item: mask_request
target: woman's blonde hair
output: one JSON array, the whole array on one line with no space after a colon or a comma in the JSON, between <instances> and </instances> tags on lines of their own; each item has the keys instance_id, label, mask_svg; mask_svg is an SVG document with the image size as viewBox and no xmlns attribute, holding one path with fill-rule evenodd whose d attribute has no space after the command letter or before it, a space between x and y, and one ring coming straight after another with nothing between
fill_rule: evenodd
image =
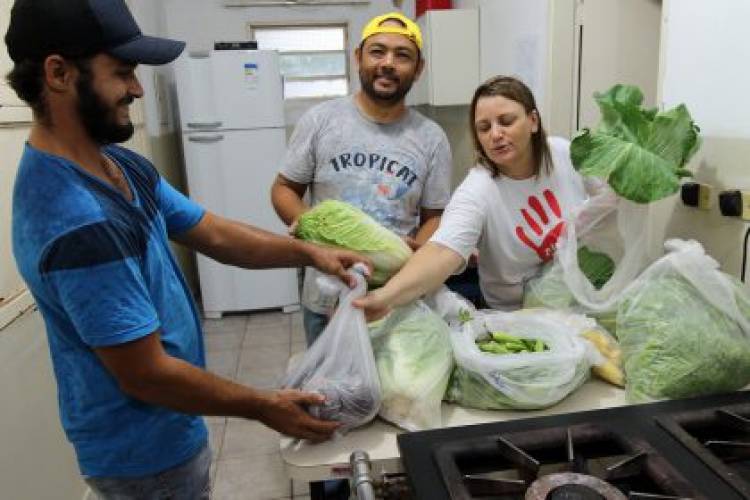
<instances>
[{"instance_id":1,"label":"woman's blonde hair","mask_svg":"<svg viewBox=\"0 0 750 500\"><path fill-rule=\"evenodd\" d=\"M527 115L533 112L537 112L538 122L538 131L532 134L531 143L534 165L534 176L538 177L543 169L547 176L552 172L553 164L546 135L532 92L524 83L514 77L504 76L494 76L483 83L475 90L470 109L470 128L474 146L476 162L488 168L494 177L501 173L498 167L485 153L479 140L475 125L476 117L476 108L478 100L483 97L501 96L519 103L523 106Z\"/></svg>"}]
</instances>

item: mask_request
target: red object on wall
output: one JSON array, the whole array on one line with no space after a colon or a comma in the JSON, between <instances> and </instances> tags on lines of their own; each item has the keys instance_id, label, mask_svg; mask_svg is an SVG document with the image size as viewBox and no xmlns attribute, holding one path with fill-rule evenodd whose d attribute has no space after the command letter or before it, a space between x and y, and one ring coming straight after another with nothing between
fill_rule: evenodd
<instances>
[{"instance_id":1,"label":"red object on wall","mask_svg":"<svg viewBox=\"0 0 750 500\"><path fill-rule=\"evenodd\" d=\"M431 10L448 9L452 8L452 0L416 0L416 17L420 17L426 10Z\"/></svg>"}]
</instances>

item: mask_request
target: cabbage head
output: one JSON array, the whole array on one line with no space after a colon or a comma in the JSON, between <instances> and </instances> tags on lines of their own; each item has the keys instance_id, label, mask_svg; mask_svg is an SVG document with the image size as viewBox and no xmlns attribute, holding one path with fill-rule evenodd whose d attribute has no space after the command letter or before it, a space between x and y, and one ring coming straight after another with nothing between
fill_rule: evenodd
<instances>
[{"instance_id":1,"label":"cabbage head","mask_svg":"<svg viewBox=\"0 0 750 500\"><path fill-rule=\"evenodd\" d=\"M375 266L369 282L374 285L383 284L404 265L413 252L403 239L377 222L371 217L354 206L338 200L325 200L303 214L299 219L295 235L301 239L312 242L356 251L370 258Z\"/></svg>"},{"instance_id":2,"label":"cabbage head","mask_svg":"<svg viewBox=\"0 0 750 500\"><path fill-rule=\"evenodd\" d=\"M369 326L378 373L380 378L382 402L379 416L409 431L441 427L441 404L454 364L449 328L446 322L420 301L394 310L387 318Z\"/></svg>"},{"instance_id":3,"label":"cabbage head","mask_svg":"<svg viewBox=\"0 0 750 500\"><path fill-rule=\"evenodd\" d=\"M619 307L617 319L617 335L622 348L628 397L635 403L658 399L683 398L737 390L750 383L750 339L735 321L706 301L701 291L676 272L671 272L646 282L636 290L628 294ZM750 309L739 282L733 280L737 302L743 315L750 318Z\"/></svg>"}]
</instances>

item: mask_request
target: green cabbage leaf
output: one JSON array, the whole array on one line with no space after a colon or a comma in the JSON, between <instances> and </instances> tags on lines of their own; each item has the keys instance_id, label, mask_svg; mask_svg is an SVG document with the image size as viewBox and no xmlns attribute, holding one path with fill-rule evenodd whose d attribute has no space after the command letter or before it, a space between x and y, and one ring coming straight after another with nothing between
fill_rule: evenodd
<instances>
[{"instance_id":1,"label":"green cabbage leaf","mask_svg":"<svg viewBox=\"0 0 750 500\"><path fill-rule=\"evenodd\" d=\"M575 167L582 175L604 178L617 194L636 203L647 203L664 198L679 191L680 178L693 175L683 168L699 147L699 131L686 107L681 105L663 112L642 108L643 94L636 86L616 85L606 92L594 94L602 115L601 121L596 130L584 129L571 143L571 159Z\"/></svg>"},{"instance_id":2,"label":"green cabbage leaf","mask_svg":"<svg viewBox=\"0 0 750 500\"><path fill-rule=\"evenodd\" d=\"M381 384L382 402L379 413L381 417L411 431L440 427L442 422L441 415L441 404L454 364L449 328L444 320L420 301L397 309L384 319L368 325Z\"/></svg>"},{"instance_id":3,"label":"green cabbage leaf","mask_svg":"<svg viewBox=\"0 0 750 500\"><path fill-rule=\"evenodd\" d=\"M301 239L317 243L356 251L372 259L374 270L369 282L374 285L379 285L384 283L403 266L413 252L403 239L377 222L371 217L354 206L338 200L325 200L300 216L295 235Z\"/></svg>"}]
</instances>

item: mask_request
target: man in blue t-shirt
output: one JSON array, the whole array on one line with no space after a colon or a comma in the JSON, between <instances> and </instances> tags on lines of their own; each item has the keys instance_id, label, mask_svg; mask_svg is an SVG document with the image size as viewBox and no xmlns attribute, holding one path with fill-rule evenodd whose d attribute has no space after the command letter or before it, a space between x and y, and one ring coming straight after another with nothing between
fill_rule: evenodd
<instances>
[{"instance_id":1,"label":"man in blue t-shirt","mask_svg":"<svg viewBox=\"0 0 750 500\"><path fill-rule=\"evenodd\" d=\"M13 249L17 264L44 317L59 394L60 415L65 432L75 448L82 474L101 498L208 498L210 453L207 449L207 430L200 415L238 416L257 420L285 434L318 441L330 437L337 425L312 418L303 407L322 403L322 396L290 390L264 391L236 384L206 371L200 321L184 279L168 246L169 237L226 264L256 268L309 265L346 279L344 269L363 259L349 252L331 250L273 234L209 213L171 187L145 158L117 145L133 135L128 106L144 93L134 71L137 64L165 64L177 58L185 43L142 35L123 0L15 0L5 41L14 64L8 83L33 110L34 122L20 163L13 194Z\"/></svg>"}]
</instances>

